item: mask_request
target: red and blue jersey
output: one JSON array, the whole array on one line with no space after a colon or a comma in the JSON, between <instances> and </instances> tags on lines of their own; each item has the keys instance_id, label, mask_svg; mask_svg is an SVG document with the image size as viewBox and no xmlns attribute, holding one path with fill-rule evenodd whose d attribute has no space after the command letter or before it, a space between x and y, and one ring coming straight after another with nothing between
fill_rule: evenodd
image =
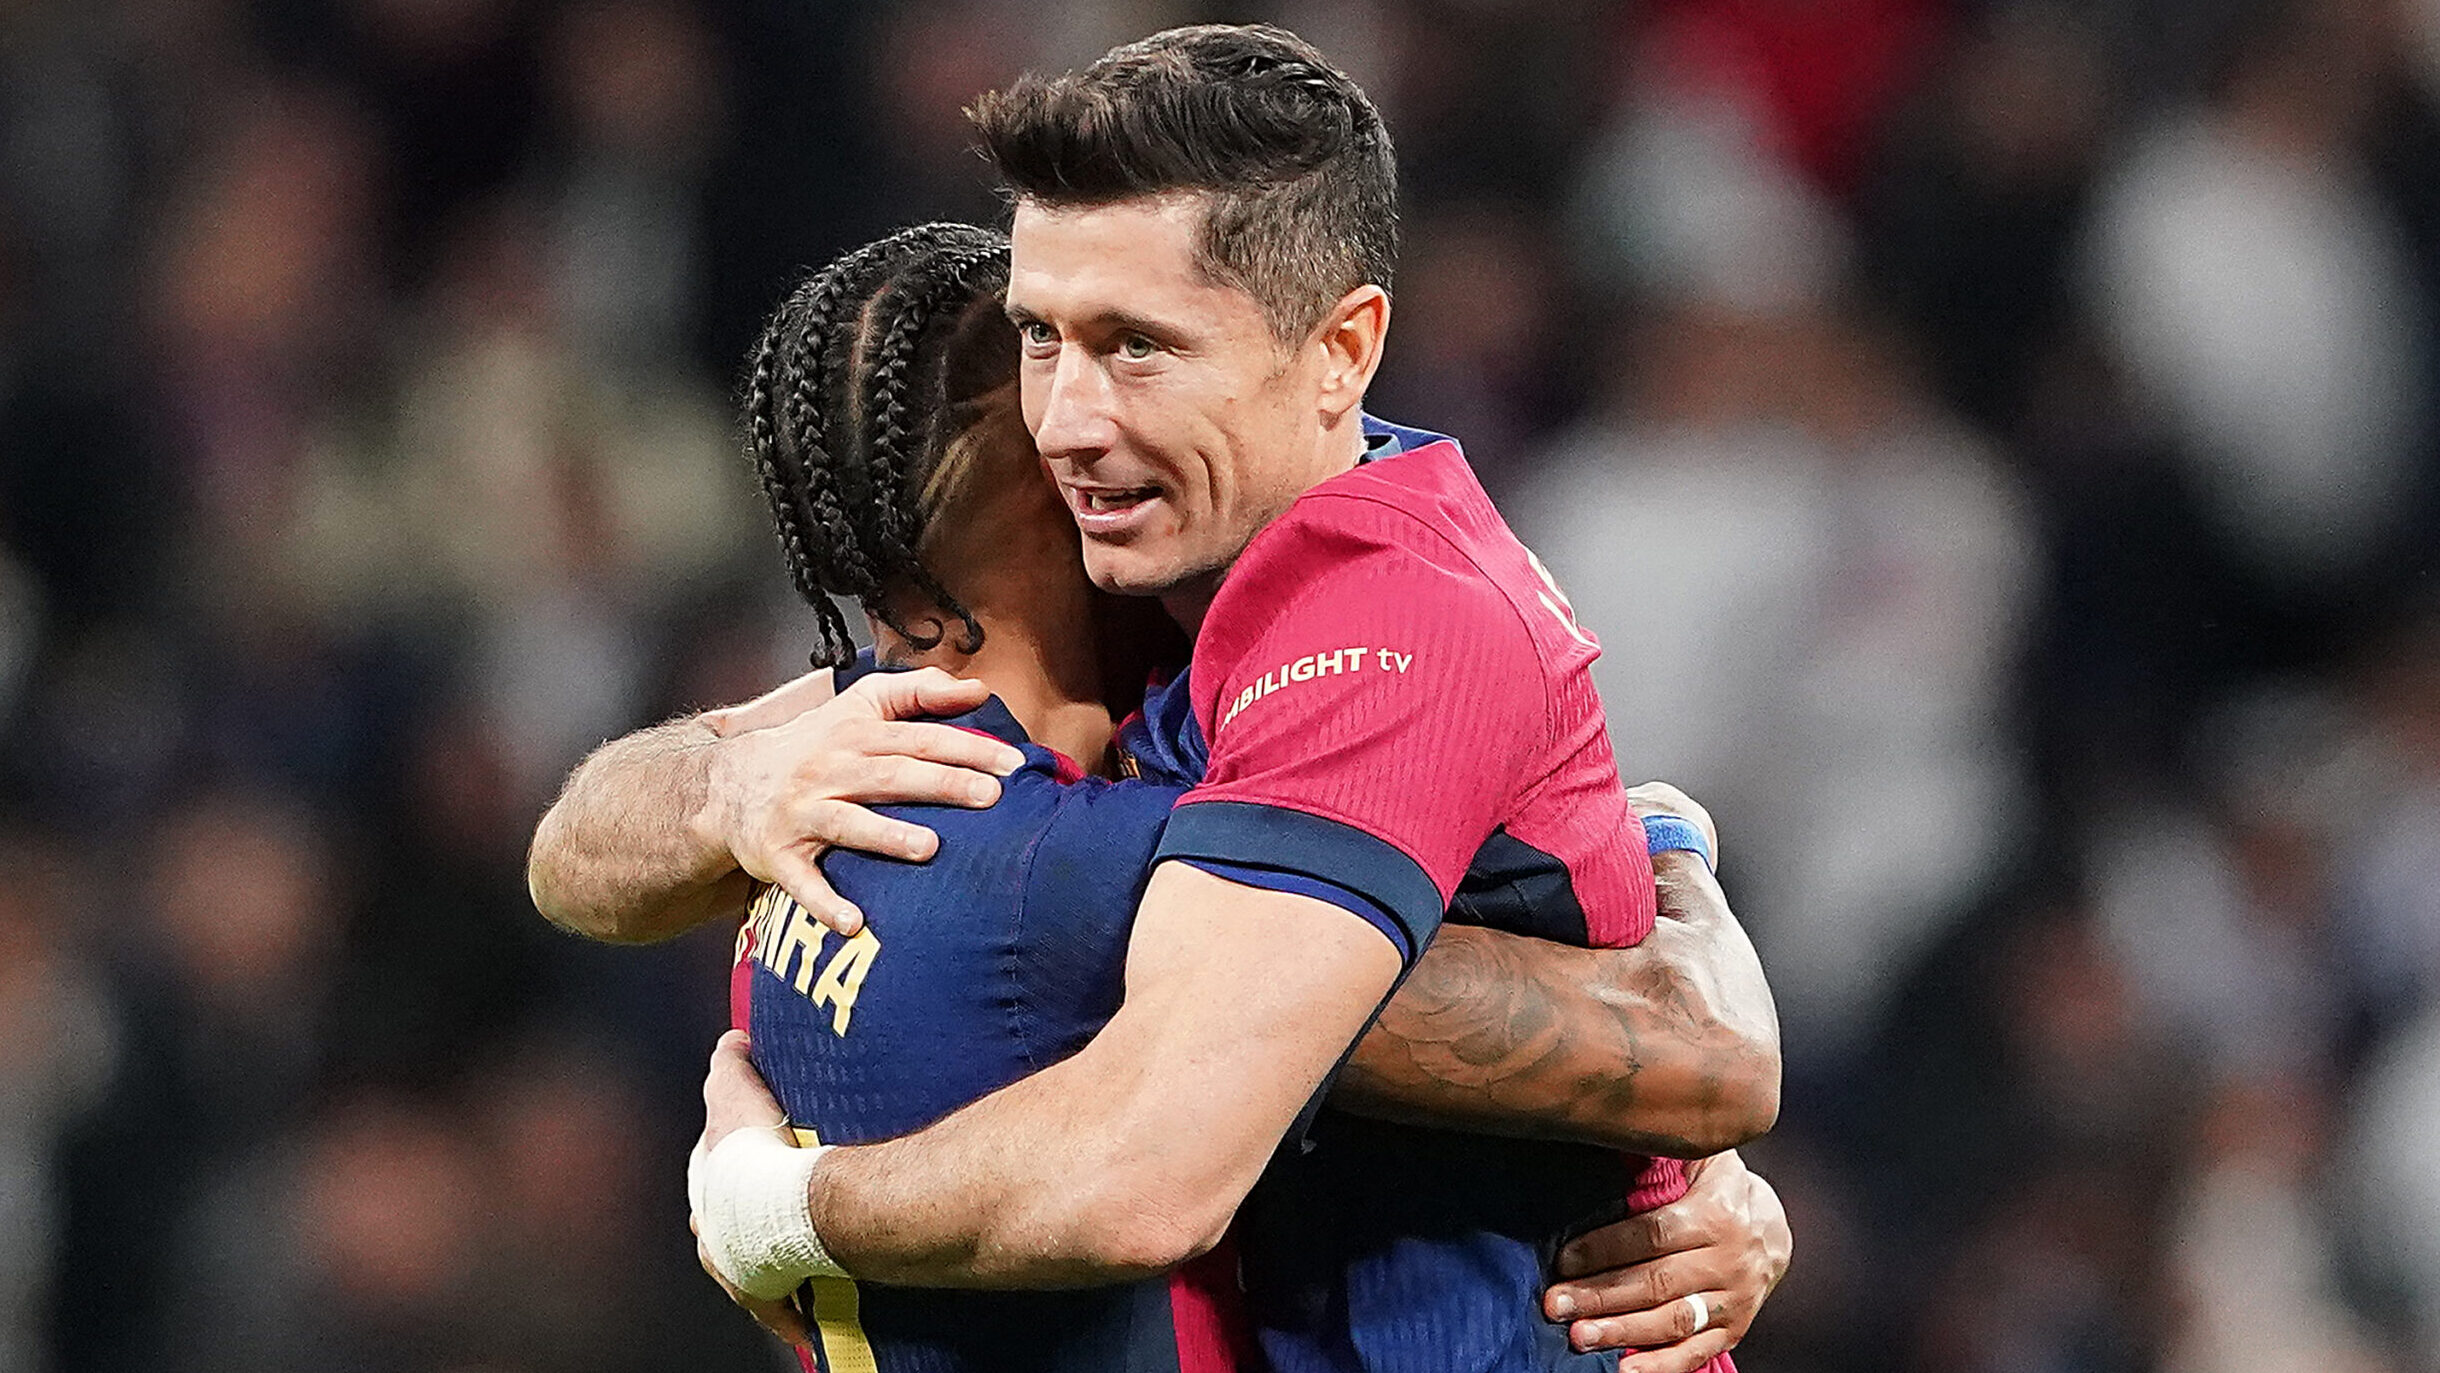
<instances>
[{"instance_id":1,"label":"red and blue jersey","mask_svg":"<svg viewBox=\"0 0 2440 1373\"><path fill-rule=\"evenodd\" d=\"M908 1133L1079 1049L1117 1008L1134 909L1155 861L1176 857L1252 885L1312 894L1372 921L1411 961L1448 917L1576 944L1629 945L1650 930L1655 901L1641 828L1626 805L1586 669L1597 650L1445 439L1371 423L1374 460L1311 491L1249 546L1205 620L1190 673L1154 695L1121 740L1144 780L1099 782L1029 741L995 700L960 722L1021 745L1028 759L991 810L901 809L941 834L939 855L922 865L835 851L822 861L832 884L869 913L869 930L850 941L825 933L780 893L762 893L740 937L736 1006L760 1067L792 1121L834 1144ZM1683 1194L1683 1168L1603 1151L1381 1125L1327 1112L1275 1162L1240 1218L1242 1292L1270 1364L1284 1371L1590 1368L1538 1312L1554 1248L1580 1230ZM1065 1293L930 1291L841 1282L813 1284L811 1311L832 1373L1040 1369L1047 1373L1190 1373L1241 1366L1225 1255L1165 1282Z\"/></svg>"},{"instance_id":2,"label":"red and blue jersey","mask_svg":"<svg viewBox=\"0 0 2440 1373\"><path fill-rule=\"evenodd\" d=\"M1184 757L1209 769L1170 822L1158 855L1193 862L1254 885L1311 891L1372 920L1411 960L1468 880L1506 928L1580 944L1632 945L1650 930L1656 907L1650 859L1618 775L1589 669L1599 650L1535 559L1510 533L1451 439L1368 420L1369 461L1308 491L1248 545L1211 605L1194 644Z\"/></svg>"},{"instance_id":3,"label":"red and blue jersey","mask_svg":"<svg viewBox=\"0 0 2440 1373\"><path fill-rule=\"evenodd\" d=\"M1185 704L1163 700L1149 711L1174 770L1204 778L1173 813L1157 852L1256 885L1320 896L1370 919L1410 957L1446 918L1587 946L1639 943L1656 915L1650 856L1617 771L1589 670L1599 650L1534 557L1513 537L1450 439L1368 421L1369 461L1312 489L1255 538L1223 584L1197 637ZM1412 1373L1610 1367L1615 1356L1573 1354L1539 1307L1558 1245L1579 1232L1684 1195L1684 1165L1585 1146L1510 1140L1374 1122L1324 1111L1298 1147L1282 1151L1241 1213L1237 1232L1247 1304L1269 1363L1281 1373Z\"/></svg>"}]
</instances>

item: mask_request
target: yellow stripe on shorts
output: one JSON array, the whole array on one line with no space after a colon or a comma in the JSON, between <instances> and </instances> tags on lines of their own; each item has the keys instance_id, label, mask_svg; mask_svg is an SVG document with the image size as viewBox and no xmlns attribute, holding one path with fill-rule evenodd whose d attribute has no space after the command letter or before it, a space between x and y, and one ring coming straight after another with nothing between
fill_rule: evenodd
<instances>
[{"instance_id":1,"label":"yellow stripe on shorts","mask_svg":"<svg viewBox=\"0 0 2440 1373\"><path fill-rule=\"evenodd\" d=\"M854 1280L843 1277L817 1277L808 1279L798 1292L798 1311L809 1319L818 1337L826 1373L878 1373L877 1360L860 1323L860 1292ZM810 1127L790 1126L797 1147L817 1147L821 1142L816 1131Z\"/></svg>"},{"instance_id":2,"label":"yellow stripe on shorts","mask_svg":"<svg viewBox=\"0 0 2440 1373\"><path fill-rule=\"evenodd\" d=\"M827 1373L879 1373L874 1351L860 1324L860 1293L855 1281L842 1277L817 1277L808 1280L803 1290L811 1305L810 1319L818 1333Z\"/></svg>"}]
</instances>

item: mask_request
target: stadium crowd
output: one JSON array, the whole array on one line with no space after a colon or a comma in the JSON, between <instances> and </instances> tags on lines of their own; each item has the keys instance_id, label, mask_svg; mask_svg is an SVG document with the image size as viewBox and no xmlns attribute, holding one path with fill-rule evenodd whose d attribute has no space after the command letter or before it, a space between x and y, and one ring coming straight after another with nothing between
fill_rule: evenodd
<instances>
[{"instance_id":1,"label":"stadium crowd","mask_svg":"<svg viewBox=\"0 0 2440 1373\"><path fill-rule=\"evenodd\" d=\"M1752 1373L2433 1373L2440 1368L2440 204L2440 4L2430 0L1304 0L1238 11L1160 0L728 0L10 0L0 15L0 1370L489 1373L774 1367L775 1353L694 1268L679 1181L704 1055L725 1018L726 929L639 951L554 934L527 903L523 844L565 771L595 742L660 716L744 698L803 668L810 618L789 596L734 433L729 393L755 324L796 270L903 222L997 214L958 112L977 91L1179 21L1267 16L1312 37L1381 101L1404 157L1407 242L1378 413L1452 432L1608 647L1601 680L1626 770L1681 782L1719 816L1725 877L1779 989L1790 1073L1781 1127L1748 1154L1788 1200L1798 1260L1740 1355Z\"/></svg>"}]
</instances>

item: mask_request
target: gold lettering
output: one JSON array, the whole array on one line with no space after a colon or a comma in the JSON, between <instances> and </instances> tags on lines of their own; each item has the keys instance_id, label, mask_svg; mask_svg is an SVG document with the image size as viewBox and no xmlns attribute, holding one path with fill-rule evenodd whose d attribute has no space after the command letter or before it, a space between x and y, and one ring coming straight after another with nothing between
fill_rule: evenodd
<instances>
[{"instance_id":1,"label":"gold lettering","mask_svg":"<svg viewBox=\"0 0 2440 1373\"><path fill-rule=\"evenodd\" d=\"M832 1008L834 1033L843 1036L847 1033L853 1009L863 984L880 949L880 942L868 926L846 942L830 960L811 989L810 998L816 1006L828 1005Z\"/></svg>"},{"instance_id":2,"label":"gold lettering","mask_svg":"<svg viewBox=\"0 0 2440 1373\"><path fill-rule=\"evenodd\" d=\"M792 900L788 903L786 924L774 947L770 965L774 972L787 977L800 994L806 993L810 985L826 931L812 920L802 908ZM792 977L787 971L791 955L798 955Z\"/></svg>"}]
</instances>

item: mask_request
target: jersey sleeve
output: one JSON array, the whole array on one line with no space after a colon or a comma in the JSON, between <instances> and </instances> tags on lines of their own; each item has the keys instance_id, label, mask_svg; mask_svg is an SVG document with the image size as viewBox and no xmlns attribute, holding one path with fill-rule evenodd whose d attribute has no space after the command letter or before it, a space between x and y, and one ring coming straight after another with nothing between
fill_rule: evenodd
<instances>
[{"instance_id":1,"label":"jersey sleeve","mask_svg":"<svg viewBox=\"0 0 2440 1373\"><path fill-rule=\"evenodd\" d=\"M1512 604L1460 549L1412 514L1367 499L1307 499L1260 537L1231 574L1198 636L1194 704L1210 746L1209 772L1174 812L1159 852L1249 884L1319 896L1372 921L1411 959L1429 942L1464 871L1546 752L1549 712L1540 659Z\"/></svg>"}]
</instances>

